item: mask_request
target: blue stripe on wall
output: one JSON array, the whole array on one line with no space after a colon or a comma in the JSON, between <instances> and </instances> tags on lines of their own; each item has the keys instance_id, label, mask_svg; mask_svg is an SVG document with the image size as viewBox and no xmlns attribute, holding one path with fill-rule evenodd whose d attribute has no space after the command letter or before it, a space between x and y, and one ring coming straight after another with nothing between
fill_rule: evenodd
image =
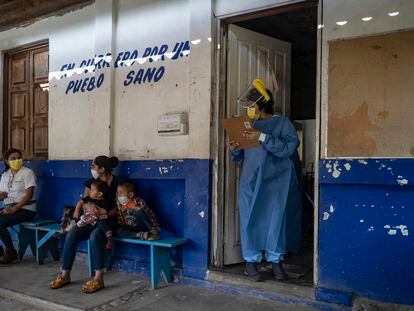
<instances>
[{"instance_id":1,"label":"blue stripe on wall","mask_svg":"<svg viewBox=\"0 0 414 311\"><path fill-rule=\"evenodd\" d=\"M318 286L356 293L357 295L388 302L406 304L414 304L414 209L413 204L414 186L414 159L384 159L342 160L321 160L319 164L320 203L319 216L319 281Z\"/></svg>"},{"instance_id":2,"label":"blue stripe on wall","mask_svg":"<svg viewBox=\"0 0 414 311\"><path fill-rule=\"evenodd\" d=\"M191 240L184 246L179 248L173 257L174 262L183 269L183 275L191 277L204 278L209 262L210 242L211 170L210 159L186 159L184 160L174 160L122 161L114 174L132 181L136 185L138 195L145 199L148 205L154 210L162 228L163 236L182 236ZM36 172L38 186L36 190L39 216L45 218L60 219L62 208L66 205L74 205L81 198L84 188L83 184L86 179L91 177L91 161L73 160L66 161L27 161L25 165ZM138 262L148 260L148 250L141 247L119 246L116 253L123 258L133 262L124 265L123 270L131 270L131 267L139 266Z\"/></svg>"}]
</instances>

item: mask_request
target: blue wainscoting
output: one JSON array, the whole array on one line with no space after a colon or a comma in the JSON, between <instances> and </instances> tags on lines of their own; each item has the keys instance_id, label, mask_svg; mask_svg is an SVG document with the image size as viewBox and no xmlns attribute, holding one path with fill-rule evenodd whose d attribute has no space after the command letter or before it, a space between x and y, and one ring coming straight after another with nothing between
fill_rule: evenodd
<instances>
[{"instance_id":1,"label":"blue wainscoting","mask_svg":"<svg viewBox=\"0 0 414 311\"><path fill-rule=\"evenodd\" d=\"M372 299L403 304L414 304L414 159L374 159L358 160L333 160L321 160L319 164L320 203L319 216L319 279L318 286L323 292L323 288L352 293Z\"/></svg>"},{"instance_id":2,"label":"blue wainscoting","mask_svg":"<svg viewBox=\"0 0 414 311\"><path fill-rule=\"evenodd\" d=\"M137 194L144 199L150 207L154 210L162 228L162 235L169 236L186 237L190 242L179 248L173 255L173 261L177 266L182 268L182 274L189 277L204 278L209 262L210 245L211 177L211 165L209 159L186 159L182 160L172 160L122 161L113 173L132 182L137 186ZM36 191L39 217L60 220L62 208L66 205L75 205L82 195L84 188L83 184L86 179L91 177L91 161L73 160L66 161L28 161L24 164L35 171L38 185ZM147 249L137 246L125 246L119 245L116 250L119 260L115 263L118 268L125 271L135 272L146 268L149 256ZM80 245L80 250L84 249L84 245Z\"/></svg>"}]
</instances>

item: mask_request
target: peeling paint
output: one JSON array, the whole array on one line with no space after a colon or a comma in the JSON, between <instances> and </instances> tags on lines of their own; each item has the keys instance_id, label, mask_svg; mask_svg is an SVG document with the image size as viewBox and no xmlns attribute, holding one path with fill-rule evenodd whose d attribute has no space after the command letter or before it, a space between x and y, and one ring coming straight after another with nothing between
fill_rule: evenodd
<instances>
[{"instance_id":1,"label":"peeling paint","mask_svg":"<svg viewBox=\"0 0 414 311\"><path fill-rule=\"evenodd\" d=\"M333 213L335 209L332 204L331 206L330 204L330 213Z\"/></svg>"},{"instance_id":2,"label":"peeling paint","mask_svg":"<svg viewBox=\"0 0 414 311\"><path fill-rule=\"evenodd\" d=\"M182 203L182 201L179 201L177 204L179 207Z\"/></svg>"},{"instance_id":3,"label":"peeling paint","mask_svg":"<svg viewBox=\"0 0 414 311\"><path fill-rule=\"evenodd\" d=\"M332 171L332 166L329 161L326 165L326 169L327 168L329 173L333 172Z\"/></svg>"},{"instance_id":4,"label":"peeling paint","mask_svg":"<svg viewBox=\"0 0 414 311\"><path fill-rule=\"evenodd\" d=\"M205 214L204 210L203 212L202 210L199 214L201 218L204 218Z\"/></svg>"},{"instance_id":5,"label":"peeling paint","mask_svg":"<svg viewBox=\"0 0 414 311\"><path fill-rule=\"evenodd\" d=\"M408 227L405 225L400 225L394 226L386 225L385 224L384 229L389 230L386 232L390 235L396 235L398 230L398 228L403 236L408 236L409 234Z\"/></svg>"},{"instance_id":6,"label":"peeling paint","mask_svg":"<svg viewBox=\"0 0 414 311\"><path fill-rule=\"evenodd\" d=\"M364 160L358 160L359 163L366 165L368 164L368 162Z\"/></svg>"},{"instance_id":7,"label":"peeling paint","mask_svg":"<svg viewBox=\"0 0 414 311\"><path fill-rule=\"evenodd\" d=\"M406 225L401 225L394 227L401 230L401 234L404 236L408 236L409 232L408 233L408 229Z\"/></svg>"},{"instance_id":8,"label":"peeling paint","mask_svg":"<svg viewBox=\"0 0 414 311\"><path fill-rule=\"evenodd\" d=\"M160 174L168 173L169 171L168 167L159 167L159 170Z\"/></svg>"},{"instance_id":9,"label":"peeling paint","mask_svg":"<svg viewBox=\"0 0 414 311\"><path fill-rule=\"evenodd\" d=\"M370 226L372 227L368 228L368 232L370 232L374 231L374 226Z\"/></svg>"},{"instance_id":10,"label":"peeling paint","mask_svg":"<svg viewBox=\"0 0 414 311\"><path fill-rule=\"evenodd\" d=\"M347 171L348 171L352 168L351 167L350 163L345 163L344 166Z\"/></svg>"},{"instance_id":11,"label":"peeling paint","mask_svg":"<svg viewBox=\"0 0 414 311\"><path fill-rule=\"evenodd\" d=\"M360 223L364 223L364 220L362 219L360 219Z\"/></svg>"},{"instance_id":12,"label":"peeling paint","mask_svg":"<svg viewBox=\"0 0 414 311\"><path fill-rule=\"evenodd\" d=\"M337 160L334 164L334 168L333 166L334 171L332 175L334 178L338 178L340 176L341 172L342 169L337 167L339 167L339 164Z\"/></svg>"},{"instance_id":13,"label":"peeling paint","mask_svg":"<svg viewBox=\"0 0 414 311\"><path fill-rule=\"evenodd\" d=\"M400 186L403 186L408 184L408 180L399 175L397 181Z\"/></svg>"},{"instance_id":14,"label":"peeling paint","mask_svg":"<svg viewBox=\"0 0 414 311\"><path fill-rule=\"evenodd\" d=\"M324 212L323 216L323 220L325 220L325 221L329 219L330 215L328 212Z\"/></svg>"}]
</instances>

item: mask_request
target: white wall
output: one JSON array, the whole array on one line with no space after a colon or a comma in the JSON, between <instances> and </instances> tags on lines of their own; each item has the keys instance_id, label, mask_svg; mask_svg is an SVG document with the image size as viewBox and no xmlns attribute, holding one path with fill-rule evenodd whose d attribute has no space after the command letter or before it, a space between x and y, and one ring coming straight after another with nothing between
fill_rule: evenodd
<instances>
[{"instance_id":1,"label":"white wall","mask_svg":"<svg viewBox=\"0 0 414 311\"><path fill-rule=\"evenodd\" d=\"M211 1L194 0L154 1L112 0L99 0L92 5L71 13L39 21L27 27L0 32L0 50L9 49L41 39L49 39L50 49L49 142L49 159L89 159L99 154L114 154L123 159L154 159L209 158L210 132L211 39ZM167 58L163 61L133 65L128 67L115 68L114 63L119 52L137 49L141 58L145 48L168 44L171 53L175 42L193 41L189 55L175 60ZM182 136L162 137L157 135L157 118L163 114L172 112L187 112L189 116L189 135ZM61 66L67 63L75 63L78 68L81 61L103 53L112 53L111 68L97 69L93 72L81 73L59 79ZM157 82L125 86L123 83L129 71L162 66L166 67L164 76ZM103 72L105 77L101 87L92 91L64 94L70 81L93 77L97 78Z\"/></svg>"},{"instance_id":2,"label":"white wall","mask_svg":"<svg viewBox=\"0 0 414 311\"><path fill-rule=\"evenodd\" d=\"M138 64L129 67L117 68L115 75L116 80L115 87L115 114L114 147L115 153L125 158L150 158L159 157L164 158L187 157L189 137L194 134L190 130L189 135L164 137L157 135L157 120L161 115L171 112L189 111L189 55L175 60L166 58L164 61L148 62L142 65ZM138 49L139 55L147 48L167 44L170 51L176 42L189 40L190 16L189 1L185 0L165 2L161 0L155 1L142 1L138 7L134 0L120 2L117 15L116 38L116 52ZM165 66L165 72L163 78L158 82L124 86L123 82L129 71L157 67Z\"/></svg>"}]
</instances>

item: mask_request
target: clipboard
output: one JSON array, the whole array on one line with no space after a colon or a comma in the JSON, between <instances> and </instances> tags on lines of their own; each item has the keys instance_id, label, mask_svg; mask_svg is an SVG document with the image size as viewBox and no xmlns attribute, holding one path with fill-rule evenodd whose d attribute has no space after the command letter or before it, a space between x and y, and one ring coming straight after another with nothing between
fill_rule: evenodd
<instances>
[{"instance_id":1,"label":"clipboard","mask_svg":"<svg viewBox=\"0 0 414 311\"><path fill-rule=\"evenodd\" d=\"M243 136L242 132L245 130L255 130L251 122L247 116L237 116L229 118L223 120L223 125L226 132L229 137L230 141L234 141L239 143L239 149L254 148L260 146L260 142L257 140L248 140Z\"/></svg>"}]
</instances>

